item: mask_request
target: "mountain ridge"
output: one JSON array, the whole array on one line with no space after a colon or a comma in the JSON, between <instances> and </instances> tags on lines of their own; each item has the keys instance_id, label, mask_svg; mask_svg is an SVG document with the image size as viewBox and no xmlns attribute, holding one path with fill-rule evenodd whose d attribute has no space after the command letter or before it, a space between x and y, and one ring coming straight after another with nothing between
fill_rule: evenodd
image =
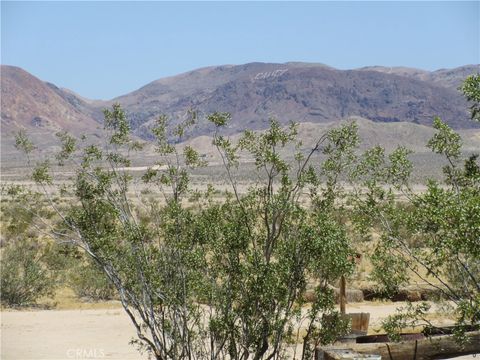
<instances>
[{"instance_id":1,"label":"mountain ridge","mask_svg":"<svg viewBox=\"0 0 480 360\"><path fill-rule=\"evenodd\" d=\"M21 128L27 129L44 130L54 132L63 131L69 131L73 133L86 132L94 132L96 128L99 124L86 114L76 108L54 91L51 84L42 81L19 67L7 66L2 65L1 72L1 116L2 134L6 131L13 130L17 130Z\"/></svg>"},{"instance_id":2,"label":"mountain ridge","mask_svg":"<svg viewBox=\"0 0 480 360\"><path fill-rule=\"evenodd\" d=\"M268 117L276 117L283 125L289 121L320 123L336 121L353 115L379 122L398 122L403 121L426 125L430 125L434 116L439 116L456 129L476 127L468 118L466 102L457 90L458 86L467 75L480 71L480 65L467 65L452 69L442 69L431 71L402 67L385 67L377 66L346 70L339 70L323 64L295 62L281 64L253 62L247 64L210 66L155 80L131 92L107 101L87 99L72 91L41 80L17 67L2 65L2 132L18 128L54 130L64 129L77 133L95 130L103 121L102 109L118 102L124 107L131 121L132 128L137 135L145 139L150 139L149 127L160 114L167 114L171 117L170 126L177 124L189 109L205 114L216 111L232 112L232 120L228 130L232 135L248 128L260 130L268 126ZM212 128L203 118L191 134L192 137L211 134Z\"/></svg>"}]
</instances>

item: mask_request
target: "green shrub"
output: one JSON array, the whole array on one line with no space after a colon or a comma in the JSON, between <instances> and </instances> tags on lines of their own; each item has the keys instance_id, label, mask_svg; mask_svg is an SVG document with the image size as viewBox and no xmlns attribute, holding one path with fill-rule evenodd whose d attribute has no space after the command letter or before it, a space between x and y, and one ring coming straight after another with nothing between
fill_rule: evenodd
<instances>
[{"instance_id":1,"label":"green shrub","mask_svg":"<svg viewBox=\"0 0 480 360\"><path fill-rule=\"evenodd\" d=\"M93 301L110 300L114 298L116 294L116 290L115 288L105 275L94 262L89 261L75 267L74 267L70 273L69 280L69 284L72 288L77 296L81 298L86 298Z\"/></svg>"},{"instance_id":2,"label":"green shrub","mask_svg":"<svg viewBox=\"0 0 480 360\"><path fill-rule=\"evenodd\" d=\"M56 280L56 274L48 269L43 260L43 251L37 242L24 240L26 241L17 241L9 243L2 251L1 282L1 303L8 306L21 306L33 304L41 297L47 295L52 295L55 288Z\"/></svg>"}]
</instances>

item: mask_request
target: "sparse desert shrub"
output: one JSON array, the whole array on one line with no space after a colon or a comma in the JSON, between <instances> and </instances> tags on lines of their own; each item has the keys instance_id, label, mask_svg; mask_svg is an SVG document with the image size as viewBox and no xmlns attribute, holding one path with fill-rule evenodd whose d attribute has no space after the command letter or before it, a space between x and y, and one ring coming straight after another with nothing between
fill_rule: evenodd
<instances>
[{"instance_id":1,"label":"sparse desert shrub","mask_svg":"<svg viewBox=\"0 0 480 360\"><path fill-rule=\"evenodd\" d=\"M40 297L52 294L57 284L58 274L50 265L49 258L54 254L50 252L47 240L41 237L41 233L46 226L47 221L51 218L52 212L45 208L41 194L36 194L29 191L24 187L16 185L2 186L1 192L2 198L1 208L2 212L2 230L1 269L1 303L8 306L20 306L34 304ZM30 208L36 208L41 216L41 221Z\"/></svg>"},{"instance_id":2,"label":"sparse desert shrub","mask_svg":"<svg viewBox=\"0 0 480 360\"><path fill-rule=\"evenodd\" d=\"M47 295L52 295L56 284L56 274L48 269L43 259L43 249L35 242L31 240L17 241L9 243L2 251L1 258L1 303L8 306L17 306L30 305L34 303L41 297Z\"/></svg>"},{"instance_id":3,"label":"sparse desert shrub","mask_svg":"<svg viewBox=\"0 0 480 360\"><path fill-rule=\"evenodd\" d=\"M87 260L77 265L69 272L68 283L79 298L85 298L94 301L110 300L116 297L116 289L101 270L98 265L89 260Z\"/></svg>"},{"instance_id":4,"label":"sparse desert shrub","mask_svg":"<svg viewBox=\"0 0 480 360\"><path fill-rule=\"evenodd\" d=\"M311 358L317 344L331 342L348 328L348 321L343 321L335 307L335 295L328 285L353 272L352 249L346 228L334 213L342 187L338 180L351 163L358 140L356 124L352 123L326 132L310 151L302 151L295 123L286 129L273 119L268 130L259 135L247 130L237 145L221 134L229 119L229 114L213 113L208 118L216 127L214 143L221 156L230 191L220 200L210 186L205 192L193 192L190 187L190 171L205 164L201 155L188 145L182 149L175 146L195 120L195 113L174 129L175 141L167 135L168 118L160 117L152 129L160 166L149 168L141 177L153 194L139 194L139 201L134 202L128 195L137 181L124 169L131 165L129 154L142 148L130 135L129 123L120 105L116 104L105 112L106 147L84 144L76 155L76 170L72 185L64 194L72 199L62 210L52 204L64 224L53 229L52 236L80 247L92 260L115 287L123 307L137 332L137 344L159 360L176 359L277 359L286 356L292 337L303 344L302 358ZM103 280L95 274L95 266L84 266L76 279L77 292L85 295L105 296ZM241 195L236 182L243 177L237 161L240 150L249 153L256 163L251 165L258 181ZM34 166L32 178L44 189L55 188L52 170L46 161ZM76 152L75 139L61 132L62 149L57 158L63 164ZM301 310L307 282L315 279L315 301L304 314ZM15 144L28 154L34 148L24 133L19 133ZM278 151L295 145L295 165L290 164ZM325 160L317 170L309 165L318 153L323 153ZM309 194L311 206L301 201L302 194ZM299 321L306 325L306 333L300 332ZM320 178L325 178L326 185L319 188ZM193 201L186 206L188 196ZM143 208L145 213L140 212L136 205Z\"/></svg>"},{"instance_id":5,"label":"sparse desert shrub","mask_svg":"<svg viewBox=\"0 0 480 360\"><path fill-rule=\"evenodd\" d=\"M476 153L466 158L462 150L462 140L459 134L437 117L432 124L436 132L427 144L431 151L444 157L447 163L443 168L444 180L440 182L432 179L428 181L426 190L421 193L413 192L410 178L412 166L407 157L409 153L404 149L400 149L386 157L382 148L368 150L358 171L364 188L355 192L357 210L367 218L361 224L368 224L370 229L376 224L381 224L381 240L373 253L372 262L375 267L373 276L387 293L398 292L401 285L405 285L411 272L423 282L438 290L442 298L453 304L450 314L456 319L456 335L460 341L467 327L480 323L480 206L480 167ZM385 330L398 332L407 325L427 324L426 313L430 308L429 304L410 305L404 312L388 318L384 323ZM478 118L480 104L478 95L466 98L474 103L471 108L472 119ZM478 76L469 78L464 86L478 93ZM398 203L394 192L403 192L406 204ZM422 296L417 293L412 296L417 300Z\"/></svg>"}]
</instances>

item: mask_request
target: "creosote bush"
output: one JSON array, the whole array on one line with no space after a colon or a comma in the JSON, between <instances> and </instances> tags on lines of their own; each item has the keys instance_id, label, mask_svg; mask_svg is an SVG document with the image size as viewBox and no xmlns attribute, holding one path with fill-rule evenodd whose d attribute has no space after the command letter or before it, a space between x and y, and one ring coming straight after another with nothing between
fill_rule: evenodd
<instances>
[{"instance_id":1,"label":"creosote bush","mask_svg":"<svg viewBox=\"0 0 480 360\"><path fill-rule=\"evenodd\" d=\"M382 236L372 256L374 267L372 276L386 293L393 293L408 282L412 274L422 282L437 290L450 308L450 314L455 317L455 334L460 341L467 326L479 327L480 319L480 170L477 153L463 159L461 137L439 118L435 118L433 125L436 132L427 145L433 151L446 159L447 165L443 168L444 182L430 180L425 191L421 193L413 191L410 181L411 167L406 149L399 149L387 157L382 148L375 148L365 153L354 174L353 191L351 196L357 227L367 233L375 226ZM426 315L430 304L422 303L415 305L410 305L384 322L384 327L394 339L398 339L398 332L407 326L432 325ZM475 119L479 98L475 96L479 76L467 78L463 90L473 102L471 117ZM394 194L401 194L403 200L399 202Z\"/></svg>"},{"instance_id":2,"label":"creosote bush","mask_svg":"<svg viewBox=\"0 0 480 360\"><path fill-rule=\"evenodd\" d=\"M143 174L141 181L148 184L148 194L139 192L137 200L128 193L138 184L126 169L130 164L130 153L142 150L142 144L131 140L129 123L119 104L105 110L106 147L79 143L68 134L60 133L61 150L57 157L60 166L69 163L77 169L71 185L62 187L61 193L74 199L61 209L52 201L48 204L62 221L51 229L51 235L61 242L77 245L103 273L113 286L137 333L137 345L158 359L248 359L280 358L297 351L292 342L302 344L297 357L310 358L317 344L331 342L348 329L349 324L336 313L333 292L328 285L353 271L352 250L345 226L338 215L343 192L339 179L352 162L354 150L358 142L355 123L325 133L313 148L306 151L297 139L296 124L284 129L273 119L268 130L260 134L246 131L237 144L221 134L230 119L227 113L214 113L207 118L216 128L213 142L223 162L230 186L223 198L216 197L212 186L203 192L190 190L190 170L206 165L201 154L187 145L181 153L176 145L197 119L193 112L173 131L174 139L167 136L168 118L161 116L153 129L158 162ZM240 193L236 180L242 166L238 161L239 151L253 157L259 181L251 186L246 193ZM49 200L57 190L53 182L54 176L47 160L34 165L32 177ZM307 282L315 283L315 301L310 307L302 309ZM17 147L29 154L34 148L24 133L17 136ZM291 164L280 154L290 146L295 148L295 164ZM327 159L318 172L310 163L322 152ZM304 196L309 198L308 206L299 199ZM318 187L324 178L327 186ZM305 327L305 333L298 328L300 323ZM38 207L33 213L41 217ZM98 297L97 289L89 289Z\"/></svg>"},{"instance_id":3,"label":"creosote bush","mask_svg":"<svg viewBox=\"0 0 480 360\"><path fill-rule=\"evenodd\" d=\"M79 298L84 298L91 301L102 301L116 299L116 289L98 266L90 260L85 261L78 261L68 272L68 278L67 283Z\"/></svg>"},{"instance_id":4,"label":"creosote bush","mask_svg":"<svg viewBox=\"0 0 480 360\"><path fill-rule=\"evenodd\" d=\"M62 209L51 198L58 190L49 161L34 164L32 178L46 196L49 207L62 221L50 228L50 234L59 241L77 246L95 266L113 286L137 334L136 344L156 359L247 359L312 358L315 346L332 342L350 328L348 323L336 310L332 286L342 276L352 274L354 253L350 237L365 237L374 229L380 233L380 239L372 255L374 270L372 275L387 293L395 291L408 280L407 269L439 290L453 303L460 335L462 326L479 323L479 288L479 168L475 156L462 160L460 137L438 118L433 122L437 133L427 145L435 152L446 157L445 184L430 181L424 194L415 193L410 186L411 166L408 149L400 147L388 155L379 145L359 155L357 128L353 122L327 131L310 150L297 139L297 125L283 127L273 118L268 129L259 133L246 130L237 143L222 134L231 119L228 113L212 113L207 118L215 128L213 143L219 154L230 189L219 197L211 185L206 191L192 190L190 183L191 171L207 165L201 155L191 146L178 147L198 119L192 111L171 132L167 132L168 117L160 116L153 128L157 162L143 173L140 179L129 172L132 152L142 152L143 145L131 138L129 122L119 104L105 111L106 145L102 147L78 140L65 133L58 133L62 148L57 157L59 165L69 164L76 169L70 186L63 186L60 193L73 199ZM416 321L424 315L428 307L421 305L385 322L385 328L393 333L412 318ZM245 192L238 185L243 165L239 162L240 154L254 160L255 180ZM35 147L21 132L17 137L17 147L28 155ZM316 297L310 306L303 307L307 284L313 284ZM36 218L44 218L43 207L29 209ZM294 148L294 162L288 161L283 154ZM135 191L141 180L148 191ZM398 192L406 199L398 202Z\"/></svg>"},{"instance_id":5,"label":"creosote bush","mask_svg":"<svg viewBox=\"0 0 480 360\"><path fill-rule=\"evenodd\" d=\"M1 300L2 304L10 306L22 306L34 304L37 300L43 296L52 296L57 283L56 275L46 265L42 258L43 255L41 246L36 242L32 240L24 240L26 241L12 242L2 249L1 257L2 267L1 271L2 275L1 282Z\"/></svg>"},{"instance_id":6,"label":"creosote bush","mask_svg":"<svg viewBox=\"0 0 480 360\"><path fill-rule=\"evenodd\" d=\"M0 296L2 305L9 306L21 306L34 305L40 297L52 295L59 281L59 275L54 269L50 261L51 252L46 240L42 238L43 221L48 221L52 215L51 211L44 209L42 195L23 190L20 186L3 186L1 190L2 198L1 210L2 214L2 246L0 250L1 262ZM43 220L39 221L35 213L31 211L30 206L38 209L37 215L41 216Z\"/></svg>"}]
</instances>

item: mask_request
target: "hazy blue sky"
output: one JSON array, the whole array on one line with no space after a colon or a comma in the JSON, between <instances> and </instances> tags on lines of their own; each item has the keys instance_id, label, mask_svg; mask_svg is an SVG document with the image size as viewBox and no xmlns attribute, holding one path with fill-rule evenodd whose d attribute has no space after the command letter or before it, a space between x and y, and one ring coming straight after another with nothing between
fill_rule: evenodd
<instances>
[{"instance_id":1,"label":"hazy blue sky","mask_svg":"<svg viewBox=\"0 0 480 360\"><path fill-rule=\"evenodd\" d=\"M1 2L1 36L2 64L18 65L42 79L73 90L86 97L107 99L129 92L158 78L205 66L223 64L238 64L257 61L270 62L304 61L319 62L343 69L374 65L396 66L401 65L431 70L480 62L480 2L205 2Z\"/></svg>"}]
</instances>

